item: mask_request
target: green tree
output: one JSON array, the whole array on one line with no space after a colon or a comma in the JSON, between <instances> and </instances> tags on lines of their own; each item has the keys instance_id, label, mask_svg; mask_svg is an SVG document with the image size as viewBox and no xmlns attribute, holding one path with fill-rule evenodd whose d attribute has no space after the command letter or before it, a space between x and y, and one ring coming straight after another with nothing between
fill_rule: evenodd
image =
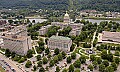
<instances>
[{"instance_id":1,"label":"green tree","mask_svg":"<svg viewBox=\"0 0 120 72\"><path fill-rule=\"evenodd\" d=\"M69 72L74 72L74 65L72 63L69 67Z\"/></svg>"},{"instance_id":2,"label":"green tree","mask_svg":"<svg viewBox=\"0 0 120 72\"><path fill-rule=\"evenodd\" d=\"M45 56L43 59L43 64L47 64L48 60Z\"/></svg>"},{"instance_id":3,"label":"green tree","mask_svg":"<svg viewBox=\"0 0 120 72\"><path fill-rule=\"evenodd\" d=\"M119 56L120 55L119 51L115 51L115 56Z\"/></svg>"},{"instance_id":4,"label":"green tree","mask_svg":"<svg viewBox=\"0 0 120 72\"><path fill-rule=\"evenodd\" d=\"M72 60L70 55L69 57L68 55L67 59L67 63L71 63L71 59Z\"/></svg>"},{"instance_id":5,"label":"green tree","mask_svg":"<svg viewBox=\"0 0 120 72\"><path fill-rule=\"evenodd\" d=\"M37 57L36 55L37 61L41 60L41 55L37 55Z\"/></svg>"},{"instance_id":6,"label":"green tree","mask_svg":"<svg viewBox=\"0 0 120 72\"><path fill-rule=\"evenodd\" d=\"M59 53L59 49L57 47L54 51L55 55L58 55Z\"/></svg>"},{"instance_id":7,"label":"green tree","mask_svg":"<svg viewBox=\"0 0 120 72\"><path fill-rule=\"evenodd\" d=\"M12 20L8 20L8 21L11 25L14 21Z\"/></svg>"},{"instance_id":8,"label":"green tree","mask_svg":"<svg viewBox=\"0 0 120 72\"><path fill-rule=\"evenodd\" d=\"M37 65L39 66L37 67L42 67L42 61L38 61Z\"/></svg>"},{"instance_id":9,"label":"green tree","mask_svg":"<svg viewBox=\"0 0 120 72\"><path fill-rule=\"evenodd\" d=\"M114 72L114 68L112 66L108 66L107 68L106 66L105 72Z\"/></svg>"},{"instance_id":10,"label":"green tree","mask_svg":"<svg viewBox=\"0 0 120 72\"><path fill-rule=\"evenodd\" d=\"M93 65L89 65L88 68L91 70L89 71L93 71L94 68Z\"/></svg>"},{"instance_id":11,"label":"green tree","mask_svg":"<svg viewBox=\"0 0 120 72\"><path fill-rule=\"evenodd\" d=\"M33 69L35 72L37 69L37 68L34 64Z\"/></svg>"},{"instance_id":12,"label":"green tree","mask_svg":"<svg viewBox=\"0 0 120 72\"><path fill-rule=\"evenodd\" d=\"M99 67L99 71L104 72L105 68L105 65L104 64L100 64Z\"/></svg>"},{"instance_id":13,"label":"green tree","mask_svg":"<svg viewBox=\"0 0 120 72\"><path fill-rule=\"evenodd\" d=\"M8 48L7 50L6 48L5 52L5 56L10 57L11 55L11 53Z\"/></svg>"},{"instance_id":14,"label":"green tree","mask_svg":"<svg viewBox=\"0 0 120 72\"><path fill-rule=\"evenodd\" d=\"M33 51L32 50L28 50L27 53L26 57L27 56L29 58L33 57L32 53L33 55Z\"/></svg>"},{"instance_id":15,"label":"green tree","mask_svg":"<svg viewBox=\"0 0 120 72\"><path fill-rule=\"evenodd\" d=\"M101 57L96 57L96 60L98 64L101 64L102 60Z\"/></svg>"},{"instance_id":16,"label":"green tree","mask_svg":"<svg viewBox=\"0 0 120 72\"><path fill-rule=\"evenodd\" d=\"M82 56L78 59L80 60L82 64L85 63L86 63L86 57L84 55L80 55Z\"/></svg>"},{"instance_id":17,"label":"green tree","mask_svg":"<svg viewBox=\"0 0 120 72\"><path fill-rule=\"evenodd\" d=\"M32 66L32 62L28 60L26 64L25 65L26 68L30 68Z\"/></svg>"},{"instance_id":18,"label":"green tree","mask_svg":"<svg viewBox=\"0 0 120 72\"><path fill-rule=\"evenodd\" d=\"M62 59L62 54L60 54L62 53L58 54L58 59L60 62L63 58Z\"/></svg>"},{"instance_id":19,"label":"green tree","mask_svg":"<svg viewBox=\"0 0 120 72\"><path fill-rule=\"evenodd\" d=\"M114 60L114 61L117 65L118 63L119 65L120 59L119 57L115 57Z\"/></svg>"},{"instance_id":20,"label":"green tree","mask_svg":"<svg viewBox=\"0 0 120 72\"><path fill-rule=\"evenodd\" d=\"M54 56L54 57L53 59L56 64L58 61L58 56Z\"/></svg>"},{"instance_id":21,"label":"green tree","mask_svg":"<svg viewBox=\"0 0 120 72\"><path fill-rule=\"evenodd\" d=\"M76 59L76 53L74 51L72 54L71 52L71 57L72 59Z\"/></svg>"},{"instance_id":22,"label":"green tree","mask_svg":"<svg viewBox=\"0 0 120 72\"><path fill-rule=\"evenodd\" d=\"M62 58L65 59L66 58L66 54L63 50L62 52Z\"/></svg>"},{"instance_id":23,"label":"green tree","mask_svg":"<svg viewBox=\"0 0 120 72\"><path fill-rule=\"evenodd\" d=\"M112 62L111 65L114 69L114 71L117 70L117 64L114 62Z\"/></svg>"},{"instance_id":24,"label":"green tree","mask_svg":"<svg viewBox=\"0 0 120 72\"><path fill-rule=\"evenodd\" d=\"M55 63L54 60L50 60L50 64L49 62L50 67L54 66Z\"/></svg>"},{"instance_id":25,"label":"green tree","mask_svg":"<svg viewBox=\"0 0 120 72\"><path fill-rule=\"evenodd\" d=\"M75 69L75 71L73 72L80 72L80 69Z\"/></svg>"},{"instance_id":26,"label":"green tree","mask_svg":"<svg viewBox=\"0 0 120 72\"><path fill-rule=\"evenodd\" d=\"M39 70L39 72L45 72L45 70L42 66Z\"/></svg>"},{"instance_id":27,"label":"green tree","mask_svg":"<svg viewBox=\"0 0 120 72\"><path fill-rule=\"evenodd\" d=\"M19 59L18 63L22 63L23 62L26 60L25 57L21 57L21 59Z\"/></svg>"},{"instance_id":28,"label":"green tree","mask_svg":"<svg viewBox=\"0 0 120 72\"><path fill-rule=\"evenodd\" d=\"M60 72L60 69L58 65L56 68L56 71L54 72Z\"/></svg>"},{"instance_id":29,"label":"green tree","mask_svg":"<svg viewBox=\"0 0 120 72\"><path fill-rule=\"evenodd\" d=\"M104 60L102 63L106 66L105 67L109 66L109 64L108 60Z\"/></svg>"},{"instance_id":30,"label":"green tree","mask_svg":"<svg viewBox=\"0 0 120 72\"><path fill-rule=\"evenodd\" d=\"M98 63L96 62L98 61L93 61L93 63L92 63L95 69L96 68L97 68Z\"/></svg>"},{"instance_id":31,"label":"green tree","mask_svg":"<svg viewBox=\"0 0 120 72\"><path fill-rule=\"evenodd\" d=\"M45 51L46 54L48 55L50 52L49 48L46 48Z\"/></svg>"},{"instance_id":32,"label":"green tree","mask_svg":"<svg viewBox=\"0 0 120 72\"><path fill-rule=\"evenodd\" d=\"M67 72L67 69L65 67L62 72Z\"/></svg>"},{"instance_id":33,"label":"green tree","mask_svg":"<svg viewBox=\"0 0 120 72\"><path fill-rule=\"evenodd\" d=\"M90 55L90 60L92 61L96 60L96 59L95 55Z\"/></svg>"},{"instance_id":34,"label":"green tree","mask_svg":"<svg viewBox=\"0 0 120 72\"><path fill-rule=\"evenodd\" d=\"M81 67L81 63L79 59L77 60L73 63L73 64L75 68L80 68Z\"/></svg>"}]
</instances>

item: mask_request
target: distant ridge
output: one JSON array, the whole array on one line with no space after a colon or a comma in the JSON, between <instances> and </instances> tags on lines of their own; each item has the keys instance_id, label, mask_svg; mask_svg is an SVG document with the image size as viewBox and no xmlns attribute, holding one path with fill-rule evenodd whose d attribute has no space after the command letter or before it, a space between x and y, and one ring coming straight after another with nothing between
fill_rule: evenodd
<instances>
[{"instance_id":1,"label":"distant ridge","mask_svg":"<svg viewBox=\"0 0 120 72\"><path fill-rule=\"evenodd\" d=\"M41 9L39 8L44 9L50 9L61 10L76 9L80 10L89 9L95 9L101 11L119 11L120 13L120 0L0 0L0 8L26 8L37 9Z\"/></svg>"}]
</instances>

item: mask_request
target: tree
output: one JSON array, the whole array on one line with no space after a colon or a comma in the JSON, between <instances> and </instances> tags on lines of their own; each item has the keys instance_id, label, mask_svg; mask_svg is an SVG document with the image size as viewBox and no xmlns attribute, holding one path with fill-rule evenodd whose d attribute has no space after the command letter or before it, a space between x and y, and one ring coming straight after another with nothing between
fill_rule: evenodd
<instances>
[{"instance_id":1,"label":"tree","mask_svg":"<svg viewBox=\"0 0 120 72\"><path fill-rule=\"evenodd\" d=\"M35 72L37 68L34 64L33 69Z\"/></svg>"},{"instance_id":2,"label":"tree","mask_svg":"<svg viewBox=\"0 0 120 72\"><path fill-rule=\"evenodd\" d=\"M80 69L75 69L75 71L73 72L80 72Z\"/></svg>"},{"instance_id":3,"label":"tree","mask_svg":"<svg viewBox=\"0 0 120 72\"><path fill-rule=\"evenodd\" d=\"M9 49L6 49L5 52L5 56L10 57L11 53Z\"/></svg>"},{"instance_id":4,"label":"tree","mask_svg":"<svg viewBox=\"0 0 120 72\"><path fill-rule=\"evenodd\" d=\"M73 64L75 68L80 68L81 67L81 63L79 59L77 60L73 63Z\"/></svg>"},{"instance_id":5,"label":"tree","mask_svg":"<svg viewBox=\"0 0 120 72\"><path fill-rule=\"evenodd\" d=\"M99 71L104 72L105 68L105 65L104 64L100 64L99 67Z\"/></svg>"},{"instance_id":6,"label":"tree","mask_svg":"<svg viewBox=\"0 0 120 72\"><path fill-rule=\"evenodd\" d=\"M8 21L11 25L14 21L12 20L8 20Z\"/></svg>"},{"instance_id":7,"label":"tree","mask_svg":"<svg viewBox=\"0 0 120 72\"><path fill-rule=\"evenodd\" d=\"M74 50L75 46L75 44L71 44L73 45L70 47L70 52L72 52Z\"/></svg>"},{"instance_id":8,"label":"tree","mask_svg":"<svg viewBox=\"0 0 120 72\"><path fill-rule=\"evenodd\" d=\"M37 55L37 57L36 55L37 61L41 60L41 55Z\"/></svg>"},{"instance_id":9,"label":"tree","mask_svg":"<svg viewBox=\"0 0 120 72\"><path fill-rule=\"evenodd\" d=\"M115 51L115 56L119 56L120 55L119 51Z\"/></svg>"},{"instance_id":10,"label":"tree","mask_svg":"<svg viewBox=\"0 0 120 72\"><path fill-rule=\"evenodd\" d=\"M74 65L72 63L69 67L69 72L74 72Z\"/></svg>"},{"instance_id":11,"label":"tree","mask_svg":"<svg viewBox=\"0 0 120 72\"><path fill-rule=\"evenodd\" d=\"M76 59L76 53L74 51L72 54L71 52L71 57L72 59Z\"/></svg>"},{"instance_id":12,"label":"tree","mask_svg":"<svg viewBox=\"0 0 120 72\"><path fill-rule=\"evenodd\" d=\"M105 67L109 66L109 64L108 60L104 60L103 63L105 66Z\"/></svg>"},{"instance_id":13,"label":"tree","mask_svg":"<svg viewBox=\"0 0 120 72\"><path fill-rule=\"evenodd\" d=\"M108 66L107 68L106 66L105 72L114 72L114 68L112 66Z\"/></svg>"},{"instance_id":14,"label":"tree","mask_svg":"<svg viewBox=\"0 0 120 72\"><path fill-rule=\"evenodd\" d=\"M93 65L90 64L88 67L90 70L91 71L93 71L94 68Z\"/></svg>"},{"instance_id":15,"label":"tree","mask_svg":"<svg viewBox=\"0 0 120 72\"><path fill-rule=\"evenodd\" d=\"M60 72L60 69L58 65L56 68L56 71L54 72Z\"/></svg>"},{"instance_id":16,"label":"tree","mask_svg":"<svg viewBox=\"0 0 120 72\"><path fill-rule=\"evenodd\" d=\"M49 48L46 48L45 51L46 54L48 55L50 52Z\"/></svg>"},{"instance_id":17,"label":"tree","mask_svg":"<svg viewBox=\"0 0 120 72\"><path fill-rule=\"evenodd\" d=\"M75 24L76 23L80 23L80 20L76 20Z\"/></svg>"},{"instance_id":18,"label":"tree","mask_svg":"<svg viewBox=\"0 0 120 72\"><path fill-rule=\"evenodd\" d=\"M18 63L21 63L25 61L26 59L23 57L20 58L22 59L19 59Z\"/></svg>"},{"instance_id":19,"label":"tree","mask_svg":"<svg viewBox=\"0 0 120 72\"><path fill-rule=\"evenodd\" d=\"M86 57L84 55L80 55L82 56L78 59L80 60L82 64L86 62Z\"/></svg>"},{"instance_id":20,"label":"tree","mask_svg":"<svg viewBox=\"0 0 120 72\"><path fill-rule=\"evenodd\" d=\"M62 52L62 58L65 59L66 58L66 54L63 50Z\"/></svg>"},{"instance_id":21,"label":"tree","mask_svg":"<svg viewBox=\"0 0 120 72\"><path fill-rule=\"evenodd\" d=\"M101 58L104 59L108 58L107 57L107 51L105 50L103 50L101 54Z\"/></svg>"},{"instance_id":22,"label":"tree","mask_svg":"<svg viewBox=\"0 0 120 72\"><path fill-rule=\"evenodd\" d=\"M96 60L98 64L101 64L102 60L101 57L96 57Z\"/></svg>"},{"instance_id":23,"label":"tree","mask_svg":"<svg viewBox=\"0 0 120 72\"><path fill-rule=\"evenodd\" d=\"M33 20L32 23L35 23L35 20Z\"/></svg>"},{"instance_id":24,"label":"tree","mask_svg":"<svg viewBox=\"0 0 120 72\"><path fill-rule=\"evenodd\" d=\"M117 65L118 63L119 65L120 59L119 57L115 57L114 60L114 61Z\"/></svg>"},{"instance_id":25,"label":"tree","mask_svg":"<svg viewBox=\"0 0 120 72\"><path fill-rule=\"evenodd\" d=\"M54 66L55 63L54 60L50 60L50 64L49 62L50 67Z\"/></svg>"},{"instance_id":26,"label":"tree","mask_svg":"<svg viewBox=\"0 0 120 72\"><path fill-rule=\"evenodd\" d=\"M71 63L71 56L68 56L67 59L67 63Z\"/></svg>"},{"instance_id":27,"label":"tree","mask_svg":"<svg viewBox=\"0 0 120 72\"><path fill-rule=\"evenodd\" d=\"M48 38L47 39L46 37L45 42L47 45Z\"/></svg>"},{"instance_id":28,"label":"tree","mask_svg":"<svg viewBox=\"0 0 120 72\"><path fill-rule=\"evenodd\" d=\"M38 67L42 67L42 61L40 61L37 63Z\"/></svg>"},{"instance_id":29,"label":"tree","mask_svg":"<svg viewBox=\"0 0 120 72\"><path fill-rule=\"evenodd\" d=\"M114 71L117 70L117 64L114 62L112 62L111 65L113 67Z\"/></svg>"},{"instance_id":30,"label":"tree","mask_svg":"<svg viewBox=\"0 0 120 72\"><path fill-rule=\"evenodd\" d=\"M54 51L55 55L58 55L59 53L59 49L57 47Z\"/></svg>"},{"instance_id":31,"label":"tree","mask_svg":"<svg viewBox=\"0 0 120 72\"><path fill-rule=\"evenodd\" d=\"M47 64L48 60L45 56L43 59L43 64Z\"/></svg>"},{"instance_id":32,"label":"tree","mask_svg":"<svg viewBox=\"0 0 120 72\"><path fill-rule=\"evenodd\" d=\"M44 68L42 66L39 70L39 72L45 72Z\"/></svg>"},{"instance_id":33,"label":"tree","mask_svg":"<svg viewBox=\"0 0 120 72\"><path fill-rule=\"evenodd\" d=\"M96 59L95 55L90 55L90 60L92 61L96 60Z\"/></svg>"},{"instance_id":34,"label":"tree","mask_svg":"<svg viewBox=\"0 0 120 72\"><path fill-rule=\"evenodd\" d=\"M62 54L60 54L62 53L58 54L58 61L60 61L64 58L62 58Z\"/></svg>"},{"instance_id":35,"label":"tree","mask_svg":"<svg viewBox=\"0 0 120 72\"><path fill-rule=\"evenodd\" d=\"M32 65L31 61L29 59L25 65L26 68L30 68Z\"/></svg>"},{"instance_id":36,"label":"tree","mask_svg":"<svg viewBox=\"0 0 120 72\"><path fill-rule=\"evenodd\" d=\"M27 53L26 57L27 56L29 58L33 57L32 53L33 55L33 51L32 50L28 50Z\"/></svg>"},{"instance_id":37,"label":"tree","mask_svg":"<svg viewBox=\"0 0 120 72\"><path fill-rule=\"evenodd\" d=\"M58 56L54 56L54 57L53 59L56 64L58 61Z\"/></svg>"},{"instance_id":38,"label":"tree","mask_svg":"<svg viewBox=\"0 0 120 72\"><path fill-rule=\"evenodd\" d=\"M92 63L95 69L96 68L97 68L98 63L96 62L98 61L93 61L93 63Z\"/></svg>"},{"instance_id":39,"label":"tree","mask_svg":"<svg viewBox=\"0 0 120 72\"><path fill-rule=\"evenodd\" d=\"M65 67L62 72L67 72L67 69Z\"/></svg>"}]
</instances>

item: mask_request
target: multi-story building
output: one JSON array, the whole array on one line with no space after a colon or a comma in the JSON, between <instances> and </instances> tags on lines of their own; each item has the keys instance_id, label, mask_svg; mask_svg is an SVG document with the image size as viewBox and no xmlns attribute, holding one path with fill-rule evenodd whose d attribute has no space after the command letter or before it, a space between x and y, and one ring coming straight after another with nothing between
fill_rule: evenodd
<instances>
[{"instance_id":1,"label":"multi-story building","mask_svg":"<svg viewBox=\"0 0 120 72\"><path fill-rule=\"evenodd\" d=\"M81 30L83 26L83 24L80 23L74 23L70 21L70 18L67 12L66 12L66 14L64 15L64 21L63 22L53 22L50 24L54 26L59 26L62 29L68 26L70 26L72 28L72 32L78 32L78 28L79 28L79 30ZM74 34L72 33L72 35L75 35L76 36L75 34L76 34L76 33L74 33ZM77 31L74 30L77 30ZM80 32L80 31L79 31ZM78 34L78 33L77 33ZM79 34L80 34L80 33Z\"/></svg>"},{"instance_id":2,"label":"multi-story building","mask_svg":"<svg viewBox=\"0 0 120 72\"><path fill-rule=\"evenodd\" d=\"M11 52L15 52L17 54L22 55L26 55L28 50L32 48L31 45L31 39L28 35L27 37L27 33L26 26L22 25L15 27L12 29L8 31L4 32L0 35L3 35L1 37L2 41L0 42L4 42L0 44L2 44L1 47L5 49L9 49Z\"/></svg>"},{"instance_id":3,"label":"multi-story building","mask_svg":"<svg viewBox=\"0 0 120 72\"><path fill-rule=\"evenodd\" d=\"M46 25L48 26L44 26L39 29L39 35L44 35L48 32L48 28L52 26L50 25Z\"/></svg>"},{"instance_id":4,"label":"multi-story building","mask_svg":"<svg viewBox=\"0 0 120 72\"><path fill-rule=\"evenodd\" d=\"M80 35L81 29L77 28L79 29L75 28L77 29L72 29L69 34L71 36L76 36Z\"/></svg>"},{"instance_id":5,"label":"multi-story building","mask_svg":"<svg viewBox=\"0 0 120 72\"><path fill-rule=\"evenodd\" d=\"M57 48L63 51L68 52L70 51L70 48L72 44L72 40L70 38L61 36L53 36L49 38L48 43L48 48L52 49L56 49Z\"/></svg>"},{"instance_id":6,"label":"multi-story building","mask_svg":"<svg viewBox=\"0 0 120 72\"><path fill-rule=\"evenodd\" d=\"M32 48L31 45L31 38L29 36L25 36L13 35L4 35L6 36L2 36L3 42L3 47L1 48L8 49L12 52L16 52L14 53L21 55L26 55L28 50Z\"/></svg>"},{"instance_id":7,"label":"multi-story building","mask_svg":"<svg viewBox=\"0 0 120 72\"><path fill-rule=\"evenodd\" d=\"M7 25L7 24L6 20L0 20L0 28L1 28Z\"/></svg>"},{"instance_id":8,"label":"multi-story building","mask_svg":"<svg viewBox=\"0 0 120 72\"><path fill-rule=\"evenodd\" d=\"M98 35L98 42L101 43L120 43L120 32L110 32L104 31Z\"/></svg>"}]
</instances>

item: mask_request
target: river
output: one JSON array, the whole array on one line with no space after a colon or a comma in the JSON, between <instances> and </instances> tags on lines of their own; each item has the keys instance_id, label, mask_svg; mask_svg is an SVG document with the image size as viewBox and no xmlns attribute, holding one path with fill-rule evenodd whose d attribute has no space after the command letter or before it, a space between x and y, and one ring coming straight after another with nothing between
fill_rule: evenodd
<instances>
[{"instance_id":1,"label":"river","mask_svg":"<svg viewBox=\"0 0 120 72\"><path fill-rule=\"evenodd\" d=\"M112 21L116 22L120 24L120 21L118 20L119 21L115 20L117 21L111 20L101 20L89 19L85 19L87 22L87 20L93 23L97 23L98 24L102 21ZM79 20L83 20L81 19L76 19Z\"/></svg>"},{"instance_id":2,"label":"river","mask_svg":"<svg viewBox=\"0 0 120 72\"><path fill-rule=\"evenodd\" d=\"M34 19L36 24L37 23L39 23L37 22L41 23L45 21L47 21L47 19L40 19L36 18L35 20L35 18L31 19L33 18L29 19L31 23ZM7 23L9 19L0 19L1 20L7 20ZM13 20L14 20L14 19L13 18Z\"/></svg>"}]
</instances>

